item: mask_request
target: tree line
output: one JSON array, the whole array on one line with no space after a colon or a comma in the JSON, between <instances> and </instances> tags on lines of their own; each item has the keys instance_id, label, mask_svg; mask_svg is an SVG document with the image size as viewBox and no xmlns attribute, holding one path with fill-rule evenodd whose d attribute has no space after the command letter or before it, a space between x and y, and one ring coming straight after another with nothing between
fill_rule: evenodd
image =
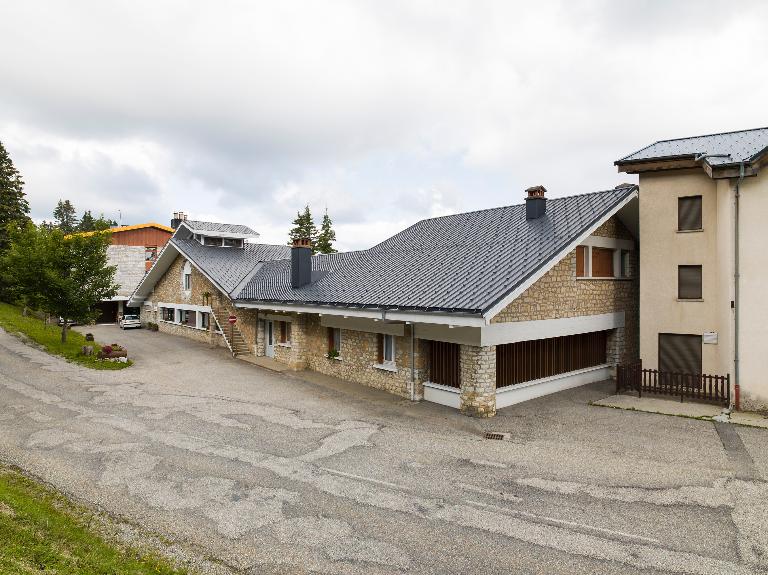
<instances>
[{"instance_id":1,"label":"tree line","mask_svg":"<svg viewBox=\"0 0 768 575\"><path fill-rule=\"evenodd\" d=\"M102 217L94 219L88 210L78 222L73 205L67 201L60 201L54 213L55 222L35 225L29 217L30 208L23 188L25 182L0 141L0 299L44 312L52 316L80 322L89 322L99 315L94 309L95 303L115 296L119 287L114 282L116 267L108 265L107 248L111 243L110 222ZM68 324L65 320L62 325L61 340L66 342ZM79 231L93 231L99 229L105 232L88 235L72 233Z\"/></svg>"}]
</instances>

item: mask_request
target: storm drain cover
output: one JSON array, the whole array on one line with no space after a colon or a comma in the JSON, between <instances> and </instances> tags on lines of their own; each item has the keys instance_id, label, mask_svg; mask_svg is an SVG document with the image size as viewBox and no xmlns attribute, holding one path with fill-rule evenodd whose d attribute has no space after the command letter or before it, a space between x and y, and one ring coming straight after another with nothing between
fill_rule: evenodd
<instances>
[{"instance_id":1,"label":"storm drain cover","mask_svg":"<svg viewBox=\"0 0 768 575\"><path fill-rule=\"evenodd\" d=\"M496 432L489 432L484 433L484 438L488 440L510 440L510 433Z\"/></svg>"}]
</instances>

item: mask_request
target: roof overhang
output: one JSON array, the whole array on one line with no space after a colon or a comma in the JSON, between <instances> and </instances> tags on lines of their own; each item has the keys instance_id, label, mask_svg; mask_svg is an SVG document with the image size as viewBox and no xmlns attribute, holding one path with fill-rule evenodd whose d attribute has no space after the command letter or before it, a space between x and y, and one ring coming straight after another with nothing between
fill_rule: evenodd
<instances>
[{"instance_id":1,"label":"roof overhang","mask_svg":"<svg viewBox=\"0 0 768 575\"><path fill-rule=\"evenodd\" d=\"M258 238L259 234L256 232L252 233L254 234L218 231L202 230L191 228L186 222L182 221L176 231L177 233L183 227L191 234L207 237L214 237L232 239L240 239L245 240Z\"/></svg>"},{"instance_id":2,"label":"roof overhang","mask_svg":"<svg viewBox=\"0 0 768 575\"><path fill-rule=\"evenodd\" d=\"M740 176L740 162L712 165L704 158L700 158L696 155L685 155L634 161L617 160L614 164L619 172L634 174L691 169L703 169L712 179L725 179ZM744 175L748 177L756 176L762 166L768 162L768 154L756 160L744 163Z\"/></svg>"},{"instance_id":3,"label":"roof overhang","mask_svg":"<svg viewBox=\"0 0 768 575\"><path fill-rule=\"evenodd\" d=\"M298 313L364 318L386 321L398 321L406 323L426 323L462 327L480 327L487 324L481 315L477 314L436 312L393 309L333 306L260 302L247 302L237 301L234 306L239 308L281 312Z\"/></svg>"}]
</instances>

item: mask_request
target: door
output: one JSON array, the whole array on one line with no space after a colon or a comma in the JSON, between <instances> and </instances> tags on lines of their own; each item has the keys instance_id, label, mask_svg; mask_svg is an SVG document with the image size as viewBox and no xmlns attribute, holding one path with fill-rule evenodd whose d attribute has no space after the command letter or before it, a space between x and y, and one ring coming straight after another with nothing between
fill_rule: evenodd
<instances>
[{"instance_id":1,"label":"door","mask_svg":"<svg viewBox=\"0 0 768 575\"><path fill-rule=\"evenodd\" d=\"M266 342L265 355L268 357L274 357L275 349L275 344L274 321L266 321Z\"/></svg>"}]
</instances>

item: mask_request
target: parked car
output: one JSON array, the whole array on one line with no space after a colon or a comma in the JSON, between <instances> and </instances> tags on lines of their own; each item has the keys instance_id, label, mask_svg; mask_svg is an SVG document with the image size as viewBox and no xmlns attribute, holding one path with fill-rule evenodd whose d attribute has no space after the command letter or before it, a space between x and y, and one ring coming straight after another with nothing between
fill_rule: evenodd
<instances>
[{"instance_id":1,"label":"parked car","mask_svg":"<svg viewBox=\"0 0 768 575\"><path fill-rule=\"evenodd\" d=\"M121 317L119 321L119 326L121 329L136 328L141 328L141 323L140 319L138 315L129 314Z\"/></svg>"}]
</instances>

